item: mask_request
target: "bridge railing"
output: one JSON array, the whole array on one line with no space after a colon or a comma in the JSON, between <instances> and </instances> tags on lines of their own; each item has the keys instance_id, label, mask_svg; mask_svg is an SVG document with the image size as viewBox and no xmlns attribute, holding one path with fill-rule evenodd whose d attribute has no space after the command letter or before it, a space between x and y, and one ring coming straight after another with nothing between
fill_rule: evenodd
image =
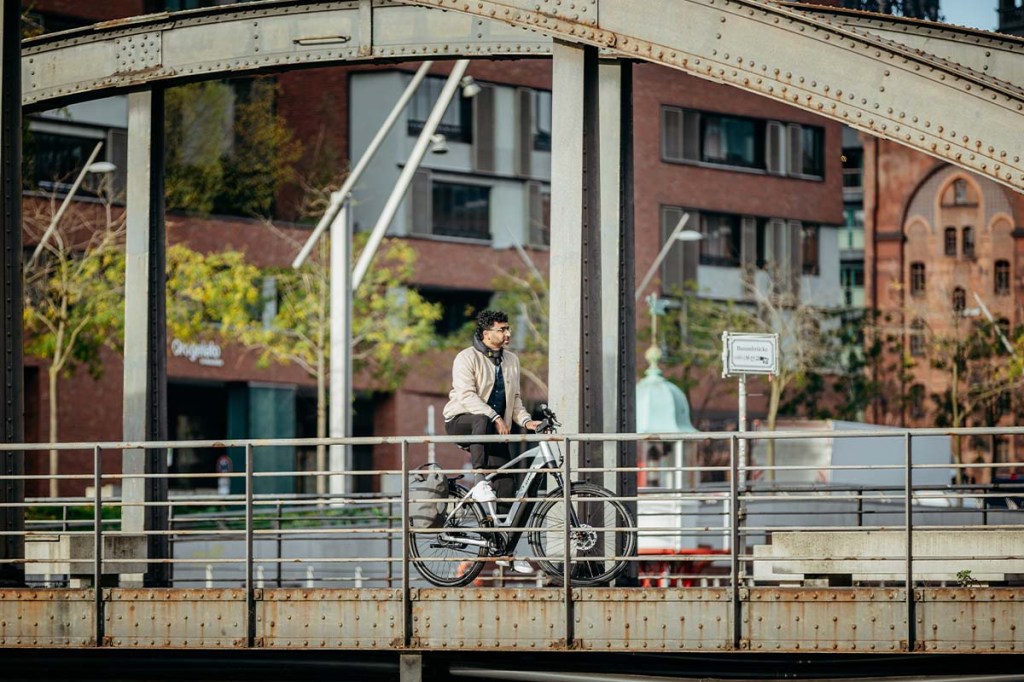
<instances>
[{"instance_id":1,"label":"bridge railing","mask_svg":"<svg viewBox=\"0 0 1024 682\"><path fill-rule=\"evenodd\" d=\"M619 583L654 587L723 586L763 584L938 584L1005 583L1024 573L1020 556L1000 550L1008 535L1024 528L1018 506L1024 494L1006 472L1016 472L1015 463L956 463L949 460L949 437L1012 437L1024 432L1018 428L677 434L581 434L556 437L570 453L585 443L637 442L642 466L578 467L574 455L566 463L571 478L603 479L611 489L622 476L639 482L639 491L617 490L617 498L635 509L639 530L638 552L624 559L634 566ZM25 452L27 474L14 478L36 494L54 486L69 493L59 497L32 496L2 504L24 510L25 527L0 530L24 539L25 555L0 560L23 565L27 584L48 587L139 582L162 564L168 585L184 587L385 587L426 585L409 566L407 539L410 471L438 454L449 475L472 475L451 437L394 437L329 440L310 439L68 444L8 446ZM330 446L391 448L398 465L391 469L339 471L294 468L291 452ZM166 452L171 473L129 475L119 472L122 453L141 450ZM524 578L488 561L477 585L551 585L552 577L539 572ZM117 494L132 479L167 485L167 499L133 499ZM526 448L549 436L482 437ZM169 519L161 529L138 524L146 512L160 509ZM217 458L220 470L189 471L189 463L205 452L207 464ZM516 558L537 561L524 540L514 551ZM740 462L739 441L747 441L750 457ZM55 474L45 468L52 449L57 455ZM988 470L994 483L977 483L972 479ZM969 554L962 539L964 528L972 531Z\"/></svg>"}]
</instances>

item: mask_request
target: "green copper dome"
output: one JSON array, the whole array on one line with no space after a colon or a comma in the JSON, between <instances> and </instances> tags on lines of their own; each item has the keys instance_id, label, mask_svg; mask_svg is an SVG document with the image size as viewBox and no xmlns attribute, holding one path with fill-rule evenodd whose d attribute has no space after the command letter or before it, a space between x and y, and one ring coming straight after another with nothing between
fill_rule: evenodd
<instances>
[{"instance_id":1,"label":"green copper dome","mask_svg":"<svg viewBox=\"0 0 1024 682\"><path fill-rule=\"evenodd\" d=\"M658 366L661 354L657 347L653 346L644 354L649 364L644 378L637 382L636 393L636 425L637 433L693 433L699 431L692 425L688 401L683 391L671 382L664 378Z\"/></svg>"}]
</instances>

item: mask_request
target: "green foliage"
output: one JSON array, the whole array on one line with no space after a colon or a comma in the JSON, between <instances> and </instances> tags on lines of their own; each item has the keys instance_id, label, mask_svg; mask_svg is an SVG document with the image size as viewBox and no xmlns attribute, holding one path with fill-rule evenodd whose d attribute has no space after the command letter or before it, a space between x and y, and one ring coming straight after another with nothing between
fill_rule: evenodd
<instances>
[{"instance_id":1,"label":"green foliage","mask_svg":"<svg viewBox=\"0 0 1024 682\"><path fill-rule=\"evenodd\" d=\"M123 222L96 225L92 216L72 208L65 216L38 259L26 265L23 315L26 353L50 361L51 371L68 375L83 364L94 377L102 375L100 352L103 345L119 351L123 341L124 264L123 239ZM44 211L37 215L26 217L26 227L41 234L48 221L48 212Z\"/></svg>"},{"instance_id":2,"label":"green foliage","mask_svg":"<svg viewBox=\"0 0 1024 682\"><path fill-rule=\"evenodd\" d=\"M165 96L165 134L166 144L165 201L168 209L185 209L203 213L211 212L223 181L223 157L230 148L232 128L230 114L233 97L231 89L225 82L205 81L167 89Z\"/></svg>"},{"instance_id":3,"label":"green foliage","mask_svg":"<svg viewBox=\"0 0 1024 682\"><path fill-rule=\"evenodd\" d=\"M167 254L167 323L170 336L187 341L204 332L232 329L249 324L261 304L261 270L245 260L244 253L229 251L204 254L195 251L180 243L169 247Z\"/></svg>"},{"instance_id":4,"label":"green foliage","mask_svg":"<svg viewBox=\"0 0 1024 682\"><path fill-rule=\"evenodd\" d=\"M960 587L973 587L978 584L978 580L974 578L970 569L965 569L957 572L956 577L957 585Z\"/></svg>"},{"instance_id":5,"label":"green foliage","mask_svg":"<svg viewBox=\"0 0 1024 682\"><path fill-rule=\"evenodd\" d=\"M522 376L534 387L539 395L548 395L548 387L544 378L547 374L549 325L549 284L536 268L529 267L525 273L513 270L501 274L492 282L496 293L492 304L495 309L504 310L510 317L514 328L516 345L515 352L520 359ZM472 333L469 329L466 333L452 336L463 346ZM470 324L475 330L475 323Z\"/></svg>"},{"instance_id":6,"label":"green foliage","mask_svg":"<svg viewBox=\"0 0 1024 682\"><path fill-rule=\"evenodd\" d=\"M407 243L390 239L383 243L373 266L367 272L353 300L352 325L353 348L352 353L353 371L371 377L375 389L389 391L398 387L407 372L409 360L433 346L434 322L440 318L440 307L428 302L405 284L412 278L415 252ZM271 324L253 323L228 326L233 335L243 343L259 350L261 363L296 363L313 377L323 372L329 352L329 270L326 264L327 245L325 241L318 256L308 259L301 269L282 268L267 271L263 274L274 278L277 294L277 314ZM359 235L358 243L365 243L365 236Z\"/></svg>"},{"instance_id":7,"label":"green foliage","mask_svg":"<svg viewBox=\"0 0 1024 682\"><path fill-rule=\"evenodd\" d=\"M165 199L168 208L251 216L266 216L270 214L277 191L293 177L295 163L302 154L302 148L274 107L277 91L277 85L269 78L250 80L247 97L236 97L236 92L229 83L217 82L195 83L169 89L165 98L166 144Z\"/></svg>"},{"instance_id":8,"label":"green foliage","mask_svg":"<svg viewBox=\"0 0 1024 682\"><path fill-rule=\"evenodd\" d=\"M236 105L234 128L235 142L233 152L224 158L224 181L214 209L222 213L237 211L243 215L269 216L277 190L293 177L293 165L301 157L301 146L283 120L274 110L277 88L275 82L265 79L257 79L252 82L248 98Z\"/></svg>"}]
</instances>

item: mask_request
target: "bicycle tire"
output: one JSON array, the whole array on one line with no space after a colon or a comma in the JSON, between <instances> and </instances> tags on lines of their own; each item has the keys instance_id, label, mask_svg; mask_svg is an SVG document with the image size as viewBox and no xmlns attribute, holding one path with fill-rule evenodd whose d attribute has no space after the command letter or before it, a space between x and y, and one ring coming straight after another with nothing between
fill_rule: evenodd
<instances>
[{"instance_id":1,"label":"bicycle tire","mask_svg":"<svg viewBox=\"0 0 1024 682\"><path fill-rule=\"evenodd\" d=\"M637 536L635 519L612 492L600 486L585 482L573 482L571 486L572 505L585 528L570 530L570 567L569 576L572 586L594 586L608 583L625 569L629 562L623 558L635 555ZM563 488L559 487L550 493L532 514L528 524L528 538L540 568L561 584L563 580L565 517ZM609 560L586 559L587 555L604 558L613 557ZM602 532L607 528L621 529L613 532Z\"/></svg>"},{"instance_id":2,"label":"bicycle tire","mask_svg":"<svg viewBox=\"0 0 1024 682\"><path fill-rule=\"evenodd\" d=\"M488 547L475 544L459 543L459 536L474 541L489 542L489 534L478 531L486 525L485 516L476 501L468 501L455 511L457 504L469 493L464 487L456 486L450 493L444 504L441 515L445 522L437 528L409 534L409 547L412 565L421 576L434 585L444 587L455 587L467 585L477 577L484 567L483 557L489 556ZM447 537L447 530L451 531L451 537Z\"/></svg>"}]
</instances>

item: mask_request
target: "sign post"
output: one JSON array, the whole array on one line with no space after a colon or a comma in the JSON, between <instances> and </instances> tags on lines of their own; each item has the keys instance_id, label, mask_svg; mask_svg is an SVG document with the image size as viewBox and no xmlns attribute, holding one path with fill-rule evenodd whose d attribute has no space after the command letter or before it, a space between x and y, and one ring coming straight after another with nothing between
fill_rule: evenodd
<instances>
[{"instance_id":1,"label":"sign post","mask_svg":"<svg viewBox=\"0 0 1024 682\"><path fill-rule=\"evenodd\" d=\"M725 331L722 336L723 344L723 377L738 376L738 432L747 431L747 400L746 379L748 374L758 374L774 376L778 373L778 334L746 333L737 333ZM747 456L747 439L739 439L738 450L739 487L744 487L746 482Z\"/></svg>"}]
</instances>

